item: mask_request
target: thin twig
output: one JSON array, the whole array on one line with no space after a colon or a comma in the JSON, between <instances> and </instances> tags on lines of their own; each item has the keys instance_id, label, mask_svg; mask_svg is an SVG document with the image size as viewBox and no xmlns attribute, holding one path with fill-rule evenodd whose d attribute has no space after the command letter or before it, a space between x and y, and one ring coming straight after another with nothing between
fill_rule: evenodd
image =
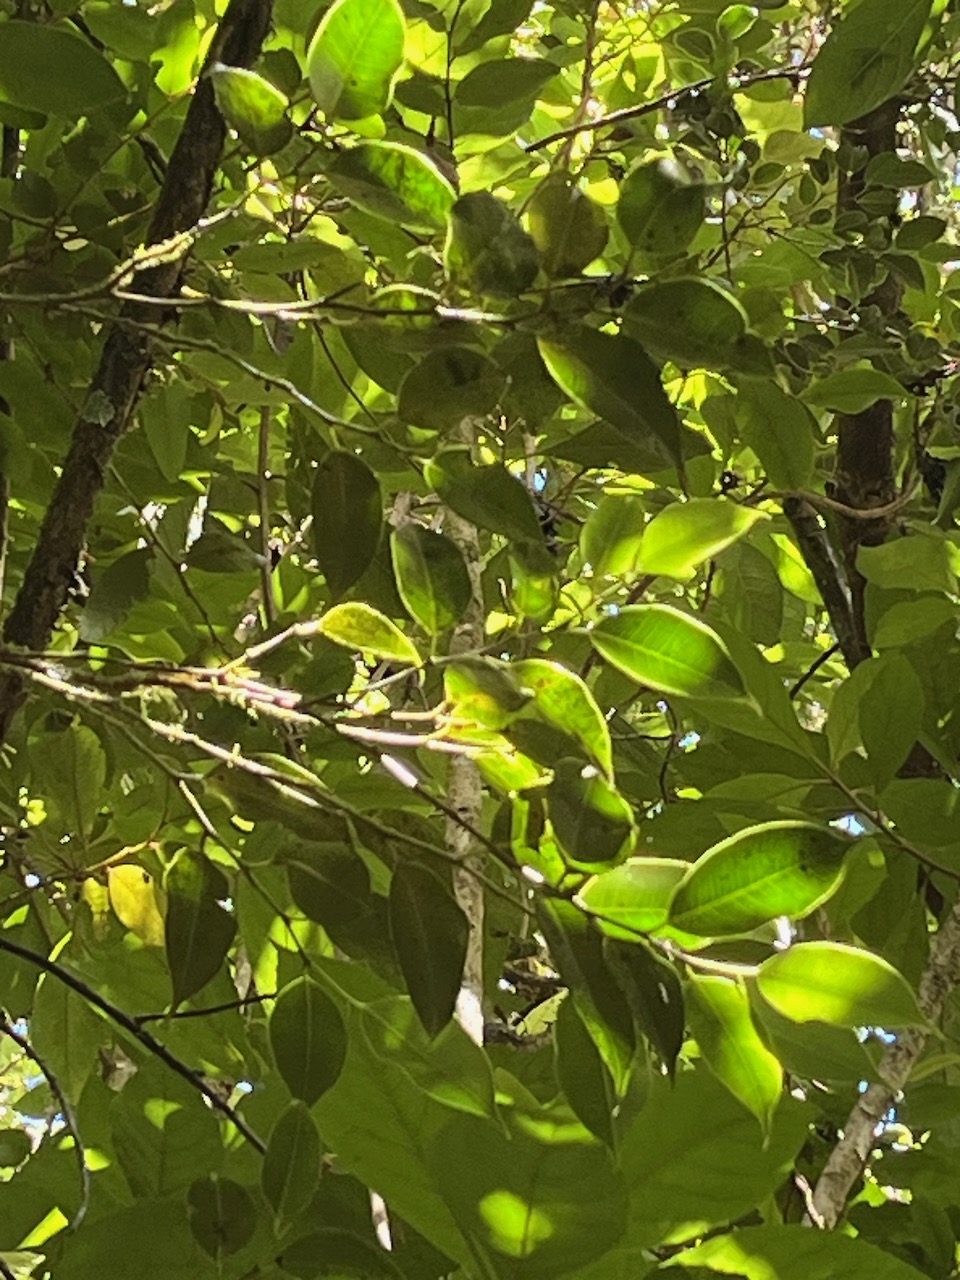
<instances>
[{"instance_id":1,"label":"thin twig","mask_svg":"<svg viewBox=\"0 0 960 1280\"><path fill-rule=\"evenodd\" d=\"M40 954L0 936L0 950L33 965L74 991L138 1041L149 1053L156 1057L204 1097L213 1108L227 1118L253 1147L263 1155L266 1148L264 1143L233 1106L227 1102L200 1076L130 1016L60 964Z\"/></svg>"},{"instance_id":2,"label":"thin twig","mask_svg":"<svg viewBox=\"0 0 960 1280\"><path fill-rule=\"evenodd\" d=\"M9 1038L36 1064L57 1100L65 1127L73 1139L75 1156L78 1166L81 1191L80 1202L66 1229L74 1233L80 1226L86 1215L91 1200L91 1173L86 1161L86 1151L81 1135L76 1113L57 1076L45 1058L33 1046L28 1039L16 1030L5 1011L0 1011L0 1032Z\"/></svg>"},{"instance_id":3,"label":"thin twig","mask_svg":"<svg viewBox=\"0 0 960 1280\"><path fill-rule=\"evenodd\" d=\"M261 408L258 431L257 495L258 501L261 562L261 599L264 621L268 630L276 620L277 610L273 582L272 550L270 540L271 527L269 495L269 483L270 479L269 460L270 433L272 414L270 406L265 405Z\"/></svg>"},{"instance_id":4,"label":"thin twig","mask_svg":"<svg viewBox=\"0 0 960 1280\"><path fill-rule=\"evenodd\" d=\"M840 651L840 644L836 642L816 658L816 659L804 673L789 689L789 699L795 699L806 684L816 673L821 667Z\"/></svg>"}]
</instances>

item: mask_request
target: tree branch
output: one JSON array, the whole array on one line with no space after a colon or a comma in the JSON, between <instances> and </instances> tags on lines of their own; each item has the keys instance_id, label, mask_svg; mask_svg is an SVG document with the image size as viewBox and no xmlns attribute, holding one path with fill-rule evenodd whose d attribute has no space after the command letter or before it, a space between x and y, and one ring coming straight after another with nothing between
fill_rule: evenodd
<instances>
[{"instance_id":1,"label":"tree branch","mask_svg":"<svg viewBox=\"0 0 960 1280\"><path fill-rule=\"evenodd\" d=\"M4 1011L0 1010L0 1032L17 1044L24 1054L34 1062L46 1080L57 1101L66 1128L73 1138L75 1155L78 1164L81 1195L78 1207L66 1229L71 1232L76 1231L86 1216L91 1196L91 1174L86 1161L86 1151L81 1135L76 1114L57 1077L43 1056L38 1053L27 1038L17 1031Z\"/></svg>"},{"instance_id":2,"label":"tree branch","mask_svg":"<svg viewBox=\"0 0 960 1280\"><path fill-rule=\"evenodd\" d=\"M153 340L123 320L149 320L153 309L138 302L126 302L108 335L84 405L75 426L70 446L16 600L4 629L5 641L32 649L43 649L53 633L81 555L86 529L115 447L128 428L152 360ZM226 127L216 105L212 83L202 73L173 152L148 233L148 245L164 242L196 225L206 208L222 153ZM259 54L272 17L272 0L231 0L208 54L206 67L215 61L248 68ZM155 298L171 298L178 289L183 269L183 256L173 255L140 273L140 291ZM24 685L15 672L0 679L0 740L5 736L11 719L23 697Z\"/></svg>"},{"instance_id":3,"label":"tree branch","mask_svg":"<svg viewBox=\"0 0 960 1280\"><path fill-rule=\"evenodd\" d=\"M71 989L135 1039L151 1054L156 1057L203 1096L213 1108L227 1118L261 1155L266 1149L263 1141L248 1125L241 1115L196 1073L150 1033L135 1019L103 997L97 991L57 962L0 936L0 951L17 957L33 965Z\"/></svg>"}]
</instances>

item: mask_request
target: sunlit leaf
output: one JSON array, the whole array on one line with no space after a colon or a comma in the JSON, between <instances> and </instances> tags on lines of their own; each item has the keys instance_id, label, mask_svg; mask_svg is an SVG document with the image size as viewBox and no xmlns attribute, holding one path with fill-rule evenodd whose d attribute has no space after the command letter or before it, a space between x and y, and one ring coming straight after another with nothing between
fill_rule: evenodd
<instances>
[{"instance_id":1,"label":"sunlit leaf","mask_svg":"<svg viewBox=\"0 0 960 1280\"><path fill-rule=\"evenodd\" d=\"M797 944L765 960L760 967L757 982L761 994L778 1012L795 1022L821 1021L841 1026L878 1026L889 1028L926 1025L913 991L899 972L885 960L864 950L838 943L821 941Z\"/></svg>"},{"instance_id":2,"label":"sunlit leaf","mask_svg":"<svg viewBox=\"0 0 960 1280\"><path fill-rule=\"evenodd\" d=\"M431 232L443 227L450 209L456 197L453 187L425 154L404 144L385 141L372 141L360 143L339 153L327 172L333 184L359 207L374 215L416 230Z\"/></svg>"},{"instance_id":3,"label":"sunlit leaf","mask_svg":"<svg viewBox=\"0 0 960 1280\"><path fill-rule=\"evenodd\" d=\"M745 698L746 693L741 676L720 639L706 624L667 605L639 605L625 608L596 624L590 632L591 643L606 660L637 683L668 694L715 699Z\"/></svg>"},{"instance_id":4,"label":"sunlit leaf","mask_svg":"<svg viewBox=\"0 0 960 1280\"><path fill-rule=\"evenodd\" d=\"M257 155L266 156L280 150L293 136L293 126L287 115L289 100L264 77L253 71L217 63L209 72L219 108L230 125L235 128L242 141Z\"/></svg>"},{"instance_id":5,"label":"sunlit leaf","mask_svg":"<svg viewBox=\"0 0 960 1280\"><path fill-rule=\"evenodd\" d=\"M389 105L396 77L402 64L405 33L404 13L396 0L337 0L324 16L310 44L307 55L307 70L314 97L320 110L330 119L357 120L379 113Z\"/></svg>"},{"instance_id":6,"label":"sunlit leaf","mask_svg":"<svg viewBox=\"0 0 960 1280\"><path fill-rule=\"evenodd\" d=\"M762 1041L752 1020L748 994L742 981L711 975L692 975L688 985L688 1017L699 1047L707 1064L732 1093L756 1116L764 1130L768 1129L782 1092L783 1074L779 1062Z\"/></svg>"},{"instance_id":7,"label":"sunlit leaf","mask_svg":"<svg viewBox=\"0 0 960 1280\"><path fill-rule=\"evenodd\" d=\"M693 576L698 566L717 555L747 533L757 522L767 517L755 509L719 499L693 499L683 503L674 503L655 516L644 532L640 556L643 572L665 575L687 581Z\"/></svg>"},{"instance_id":8,"label":"sunlit leaf","mask_svg":"<svg viewBox=\"0 0 960 1280\"><path fill-rule=\"evenodd\" d=\"M361 601L336 605L325 613L319 621L320 632L334 642L347 648L363 651L383 660L409 665L420 665L420 655L412 643L390 619Z\"/></svg>"},{"instance_id":9,"label":"sunlit leaf","mask_svg":"<svg viewBox=\"0 0 960 1280\"><path fill-rule=\"evenodd\" d=\"M688 869L688 864L677 860L648 857L631 857L619 866L589 879L578 892L578 898L597 919L602 929L611 936L637 942L638 936L656 930L667 921L674 893Z\"/></svg>"},{"instance_id":10,"label":"sunlit leaf","mask_svg":"<svg viewBox=\"0 0 960 1280\"><path fill-rule=\"evenodd\" d=\"M587 684L577 674L558 663L536 658L514 662L512 669L522 688L531 692L535 709L548 723L578 739L587 753L608 776L612 771L612 746L608 724Z\"/></svg>"},{"instance_id":11,"label":"sunlit leaf","mask_svg":"<svg viewBox=\"0 0 960 1280\"><path fill-rule=\"evenodd\" d=\"M830 828L794 821L778 821L747 828L710 849L690 867L670 905L670 922L683 931L708 936L744 933L778 916L803 917L827 900L841 884L849 841Z\"/></svg>"}]
</instances>

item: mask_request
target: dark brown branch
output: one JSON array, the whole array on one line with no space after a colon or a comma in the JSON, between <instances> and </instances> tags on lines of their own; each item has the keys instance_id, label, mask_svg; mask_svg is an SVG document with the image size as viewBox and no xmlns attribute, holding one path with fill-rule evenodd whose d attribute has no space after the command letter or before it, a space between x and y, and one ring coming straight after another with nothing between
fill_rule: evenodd
<instances>
[{"instance_id":1,"label":"dark brown branch","mask_svg":"<svg viewBox=\"0 0 960 1280\"><path fill-rule=\"evenodd\" d=\"M255 1149L263 1155L265 1144L234 1108L219 1095L217 1091L128 1014L102 996L97 991L57 962L0 936L0 951L17 957L33 965L72 990L138 1041L149 1053L156 1057L202 1095L212 1107L226 1117Z\"/></svg>"},{"instance_id":2,"label":"dark brown branch","mask_svg":"<svg viewBox=\"0 0 960 1280\"><path fill-rule=\"evenodd\" d=\"M809 503L796 497L788 497L783 504L784 513L792 528L800 551L813 577L827 611L834 634L847 665L851 670L870 653L864 650L854 618L852 601L845 574L835 555L826 530L817 514Z\"/></svg>"},{"instance_id":3,"label":"dark brown branch","mask_svg":"<svg viewBox=\"0 0 960 1280\"><path fill-rule=\"evenodd\" d=\"M41 1072L55 1097L66 1128L73 1138L75 1155L78 1165L81 1195L78 1207L67 1227L70 1232L76 1231L86 1216L91 1196L91 1174L86 1159L86 1151L81 1135L76 1114L57 1077L43 1056L39 1054L27 1038L17 1031L4 1011L0 1011L0 1032L13 1041L29 1059L33 1061Z\"/></svg>"},{"instance_id":4,"label":"dark brown branch","mask_svg":"<svg viewBox=\"0 0 960 1280\"><path fill-rule=\"evenodd\" d=\"M86 530L115 447L128 428L152 360L153 340L122 320L149 320L154 310L138 302L126 302L107 337L52 498L20 590L3 632L5 641L32 649L43 649L49 641L63 607L82 552ZM147 238L148 246L162 243L195 227L204 213L220 161L226 129L217 107L211 82L202 74L170 160ZM208 54L207 66L215 61L248 68L259 54L272 17L272 0L231 0ZM154 298L171 298L178 288L183 268L182 257L174 255L140 273L138 291ZM4 736L23 695L23 682L16 674L6 674L0 682L0 739Z\"/></svg>"}]
</instances>

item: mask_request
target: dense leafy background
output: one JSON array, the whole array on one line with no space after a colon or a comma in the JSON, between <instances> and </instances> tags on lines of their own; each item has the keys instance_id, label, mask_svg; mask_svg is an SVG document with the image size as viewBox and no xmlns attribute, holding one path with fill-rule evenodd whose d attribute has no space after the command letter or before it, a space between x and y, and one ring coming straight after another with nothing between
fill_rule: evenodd
<instances>
[{"instance_id":1,"label":"dense leafy background","mask_svg":"<svg viewBox=\"0 0 960 1280\"><path fill-rule=\"evenodd\" d=\"M8 1277L316 1277L633 1280L646 1275L904 1280L957 1274L957 947L960 499L955 101L960 8L950 0L587 3L583 0L275 0L269 34L252 68L204 59L227 5L209 0L0 0L0 455L7 520L4 601L28 618L47 586L26 567L79 508L58 480L72 433L82 449L120 419L95 377L105 342L150 341L149 373L129 388L130 428L86 476L97 501L53 636L34 653L9 623L0 659L16 685L0 776L0 1273ZM890 1041L908 1049L910 1079L836 1233L801 1228L820 1170ZM197 156L175 149L201 70L229 127L203 220L149 248L157 203L188 190ZM483 985L484 1047L452 1020L465 963ZM152 295L158 264L183 264L174 299ZM450 874L466 850L479 896Z\"/></svg>"}]
</instances>

